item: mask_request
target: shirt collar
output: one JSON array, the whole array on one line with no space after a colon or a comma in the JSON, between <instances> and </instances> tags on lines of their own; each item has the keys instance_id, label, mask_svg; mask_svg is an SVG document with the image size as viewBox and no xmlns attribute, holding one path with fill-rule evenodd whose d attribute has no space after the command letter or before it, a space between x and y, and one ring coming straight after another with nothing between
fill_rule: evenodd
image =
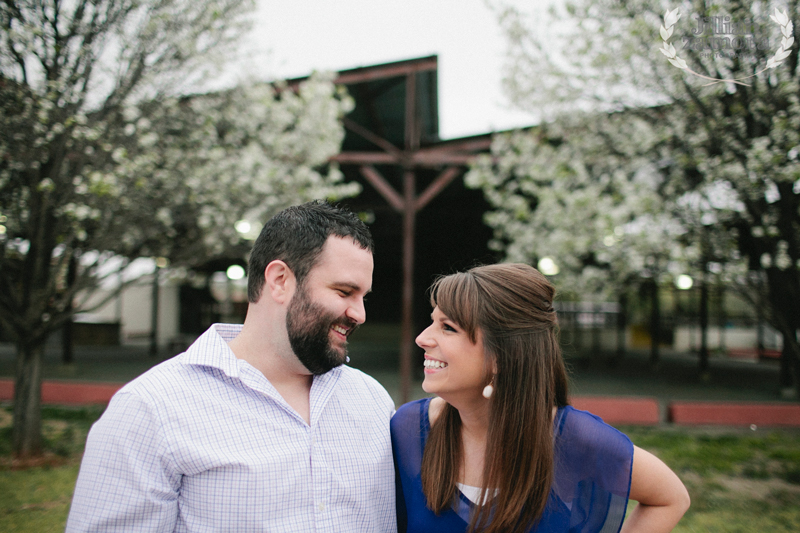
<instances>
[{"instance_id":1,"label":"shirt collar","mask_svg":"<svg viewBox=\"0 0 800 533\"><path fill-rule=\"evenodd\" d=\"M270 382L260 372L244 361L237 359L227 343L234 339L241 331L243 326L239 324L227 324L219 323L213 325L205 332L189 347L184 355L183 362L187 364L211 367L220 370L232 378L238 379L248 383L252 387L260 389L259 383ZM314 377L311 391L312 419L319 415L333 392L343 370L341 365L324 374ZM279 397L277 391L269 384L266 392L271 392ZM253 370L249 373L246 369Z\"/></svg>"},{"instance_id":2,"label":"shirt collar","mask_svg":"<svg viewBox=\"0 0 800 533\"><path fill-rule=\"evenodd\" d=\"M238 360L228 345L229 341L233 340L241 331L243 326L239 324L214 324L209 328L187 349L184 359L185 363L193 365L206 366L219 369L229 376L239 378L239 369Z\"/></svg>"}]
</instances>

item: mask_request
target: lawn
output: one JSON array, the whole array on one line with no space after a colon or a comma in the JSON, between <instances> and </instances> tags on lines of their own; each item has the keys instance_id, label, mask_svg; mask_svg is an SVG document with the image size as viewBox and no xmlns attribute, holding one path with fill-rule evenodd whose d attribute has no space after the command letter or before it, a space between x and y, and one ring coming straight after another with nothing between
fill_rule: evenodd
<instances>
[{"instance_id":1,"label":"lawn","mask_svg":"<svg viewBox=\"0 0 800 533\"><path fill-rule=\"evenodd\" d=\"M684 482L692 498L692 506L674 532L744 533L749 532L800 532L800 430L757 430L662 428L640 428L622 428L638 446L648 449L657 455L675 470Z\"/></svg>"},{"instance_id":2,"label":"lawn","mask_svg":"<svg viewBox=\"0 0 800 533\"><path fill-rule=\"evenodd\" d=\"M692 498L692 506L675 531L680 532L744 533L749 532L800 532L800 430L751 430L623 427L623 431L638 445L655 453L676 470L687 486ZM10 459L10 407L0 407L0 531L10 533L63 531L79 464L81 450L90 425L101 413L101 408L45 408L43 414L47 455L35 465L22 465Z\"/></svg>"}]
</instances>

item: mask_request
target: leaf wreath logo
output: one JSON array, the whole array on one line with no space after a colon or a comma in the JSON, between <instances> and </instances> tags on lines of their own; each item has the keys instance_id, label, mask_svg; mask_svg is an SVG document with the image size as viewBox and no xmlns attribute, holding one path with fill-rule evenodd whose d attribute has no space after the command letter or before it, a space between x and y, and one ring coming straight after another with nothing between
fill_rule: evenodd
<instances>
[{"instance_id":1,"label":"leaf wreath logo","mask_svg":"<svg viewBox=\"0 0 800 533\"><path fill-rule=\"evenodd\" d=\"M712 81L704 86L725 82L730 82L741 85L750 86L742 81L756 76L769 69L777 67L787 59L791 52L791 48L794 41L793 32L793 24L785 11L781 11L776 8L770 18L780 26L782 35L781 45L773 57L768 60L765 68L748 77L733 79L722 79L705 76L690 69L685 61L677 55L677 51L669 41L673 33L675 25L682 15L678 7L671 11L667 11L664 17L664 23L659 30L664 45L659 49L667 58L672 65L698 77Z\"/></svg>"}]
</instances>

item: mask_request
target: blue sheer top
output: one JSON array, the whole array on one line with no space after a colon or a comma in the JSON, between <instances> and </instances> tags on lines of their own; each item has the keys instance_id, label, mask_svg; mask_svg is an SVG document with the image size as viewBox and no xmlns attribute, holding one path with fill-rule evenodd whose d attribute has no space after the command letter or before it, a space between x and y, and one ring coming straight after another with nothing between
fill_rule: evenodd
<instances>
[{"instance_id":1,"label":"blue sheer top","mask_svg":"<svg viewBox=\"0 0 800 533\"><path fill-rule=\"evenodd\" d=\"M619 531L625 516L630 486L633 452L633 445L627 437L592 414L568 406L558 410L554 423L554 482L543 516L529 532L614 533ZM467 530L473 505L461 492L451 508L437 516L427 506L422 489L420 471L423 450L430 430L428 414L430 398L402 405L391 420L391 432L397 470L398 530L413 533L431 532L444 533L463 533Z\"/></svg>"}]
</instances>

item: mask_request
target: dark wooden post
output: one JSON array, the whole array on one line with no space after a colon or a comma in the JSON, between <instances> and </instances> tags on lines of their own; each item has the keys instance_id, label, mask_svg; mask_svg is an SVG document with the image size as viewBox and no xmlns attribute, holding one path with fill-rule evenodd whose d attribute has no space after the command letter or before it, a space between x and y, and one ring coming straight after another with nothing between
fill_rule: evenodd
<instances>
[{"instance_id":1,"label":"dark wooden post","mask_svg":"<svg viewBox=\"0 0 800 533\"><path fill-rule=\"evenodd\" d=\"M401 338L399 350L400 393L402 403L408 402L410 395L415 331L413 321L415 238L416 215L452 181L472 159L476 153L488 150L491 143L491 136L431 145L421 148L422 120L418 99L417 73L437 70L437 58L425 58L421 60L385 65L373 72L363 69L340 74L335 83L351 84L405 75L405 113L404 148L400 148L373 130L346 117L343 121L345 128L378 147L381 151L345 151L330 159L341 164L357 164L361 174L403 219L402 250L402 290ZM376 169L374 165L389 165L402 168L402 195ZM419 167L440 168L441 172L418 196L415 170Z\"/></svg>"}]
</instances>

